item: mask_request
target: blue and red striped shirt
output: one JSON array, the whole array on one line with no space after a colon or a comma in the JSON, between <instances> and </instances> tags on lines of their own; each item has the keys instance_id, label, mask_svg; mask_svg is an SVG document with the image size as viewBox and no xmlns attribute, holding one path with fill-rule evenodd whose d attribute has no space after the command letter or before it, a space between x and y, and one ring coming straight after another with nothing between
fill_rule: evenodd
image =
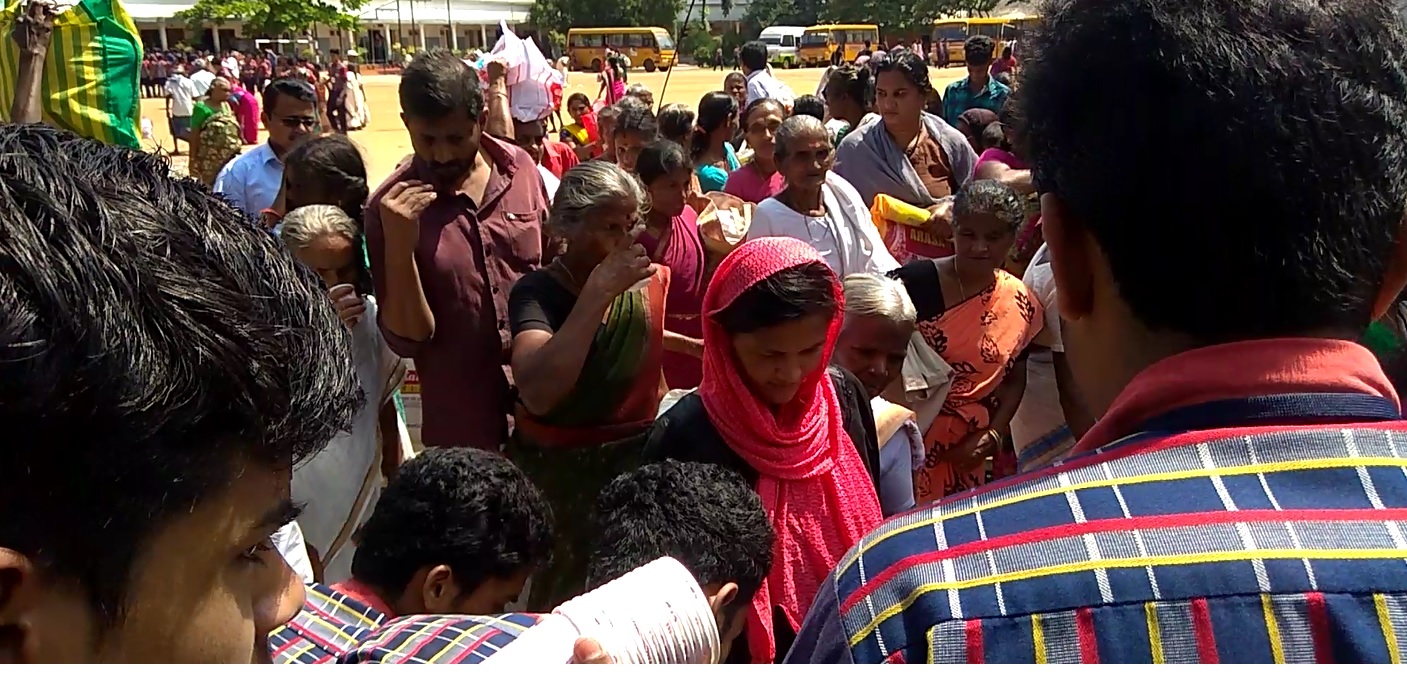
<instances>
[{"instance_id":1,"label":"blue and red striped shirt","mask_svg":"<svg viewBox=\"0 0 1407 677\"><path fill-rule=\"evenodd\" d=\"M1400 662L1407 642L1407 431L1396 395L1369 351L1347 342L1293 339L1232 344L1183 353L1154 365L1134 379L1069 460L1039 473L1015 477L894 518L857 544L825 583L793 646L788 663L925 663Z\"/></svg>"}]
</instances>

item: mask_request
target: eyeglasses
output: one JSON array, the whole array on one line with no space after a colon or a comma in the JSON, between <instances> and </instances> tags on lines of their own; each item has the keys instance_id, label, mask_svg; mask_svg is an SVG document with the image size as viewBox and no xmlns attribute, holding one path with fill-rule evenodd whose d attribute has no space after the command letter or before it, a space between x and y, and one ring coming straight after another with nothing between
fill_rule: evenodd
<instances>
[{"instance_id":1,"label":"eyeglasses","mask_svg":"<svg viewBox=\"0 0 1407 677\"><path fill-rule=\"evenodd\" d=\"M284 125L293 128L305 127L311 129L315 127L317 123L317 119L310 117L284 117L279 120Z\"/></svg>"}]
</instances>

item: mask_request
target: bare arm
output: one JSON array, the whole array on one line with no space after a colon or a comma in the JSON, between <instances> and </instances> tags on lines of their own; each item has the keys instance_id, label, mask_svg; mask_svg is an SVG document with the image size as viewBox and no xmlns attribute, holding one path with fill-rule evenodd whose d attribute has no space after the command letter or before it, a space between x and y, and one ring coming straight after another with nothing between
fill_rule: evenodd
<instances>
[{"instance_id":1,"label":"bare arm","mask_svg":"<svg viewBox=\"0 0 1407 677\"><path fill-rule=\"evenodd\" d=\"M1035 191L1030 170L1017 170L1002 162L990 161L982 164L974 171L973 180L990 179L1000 181L1015 190L1018 194L1026 195Z\"/></svg>"},{"instance_id":2,"label":"bare arm","mask_svg":"<svg viewBox=\"0 0 1407 677\"><path fill-rule=\"evenodd\" d=\"M27 5L25 13L17 16L11 35L19 49L19 62L14 99L11 103L9 119L16 123L37 123L42 121L43 100L42 95L42 79L56 8L41 0L37 0Z\"/></svg>"},{"instance_id":3,"label":"bare arm","mask_svg":"<svg viewBox=\"0 0 1407 677\"><path fill-rule=\"evenodd\" d=\"M579 374L585 362L601 320L612 299L602 299L584 295L579 298L561 328L554 333L538 329L530 329L517 334L513 339L511 364L522 402L530 413L544 415L558 405L575 387L575 379L561 378L566 374Z\"/></svg>"},{"instance_id":4,"label":"bare arm","mask_svg":"<svg viewBox=\"0 0 1407 677\"><path fill-rule=\"evenodd\" d=\"M508 89L506 82L506 65L498 61L491 61L487 65L488 85L485 95L486 112L485 131L494 136L504 139L515 139Z\"/></svg>"},{"instance_id":5,"label":"bare arm","mask_svg":"<svg viewBox=\"0 0 1407 677\"><path fill-rule=\"evenodd\" d=\"M665 350L689 355L702 359L703 355L703 339L697 339L665 329L663 339L663 346Z\"/></svg>"},{"instance_id":6,"label":"bare arm","mask_svg":"<svg viewBox=\"0 0 1407 677\"><path fill-rule=\"evenodd\" d=\"M1010 422L1018 409L1026 388L1027 376L1027 358L1024 352L1018 359L997 388L995 393L998 405L992 416L989 428L995 430L1005 436L1010 434Z\"/></svg>"},{"instance_id":7,"label":"bare arm","mask_svg":"<svg viewBox=\"0 0 1407 677\"><path fill-rule=\"evenodd\" d=\"M384 478L389 479L395 476L403 459L403 452L399 428L399 416L393 399L388 399L380 408L378 421L381 443L381 471Z\"/></svg>"},{"instance_id":8,"label":"bare arm","mask_svg":"<svg viewBox=\"0 0 1407 677\"><path fill-rule=\"evenodd\" d=\"M377 297L381 304L378 320L387 343L397 355L414 358L423 344L432 338L435 328L435 320L423 290L415 257L415 244L418 239L418 227L414 233L387 233L383 228L383 210L387 209L386 201L394 194L399 194L399 184L385 195L379 204L373 203L366 211L366 234L370 253L372 278ZM400 229L407 228L406 224L397 223L393 226ZM400 209L407 209L406 205L400 205Z\"/></svg>"}]
</instances>

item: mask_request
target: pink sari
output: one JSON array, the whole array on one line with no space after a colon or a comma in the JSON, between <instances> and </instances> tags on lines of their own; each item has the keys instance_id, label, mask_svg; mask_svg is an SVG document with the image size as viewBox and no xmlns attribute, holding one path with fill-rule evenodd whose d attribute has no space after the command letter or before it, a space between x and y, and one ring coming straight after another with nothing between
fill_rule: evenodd
<instances>
[{"instance_id":1,"label":"pink sari","mask_svg":"<svg viewBox=\"0 0 1407 677\"><path fill-rule=\"evenodd\" d=\"M260 124L260 105L256 96L237 84L232 84L231 91L236 102L234 106L234 112L240 124L243 143L247 145L253 145L258 143L258 135Z\"/></svg>"}]
</instances>

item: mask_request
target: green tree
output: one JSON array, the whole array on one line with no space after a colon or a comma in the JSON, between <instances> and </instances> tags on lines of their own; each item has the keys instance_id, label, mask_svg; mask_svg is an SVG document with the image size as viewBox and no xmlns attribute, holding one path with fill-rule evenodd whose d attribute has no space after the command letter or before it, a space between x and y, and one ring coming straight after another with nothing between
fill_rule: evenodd
<instances>
[{"instance_id":1,"label":"green tree","mask_svg":"<svg viewBox=\"0 0 1407 677\"><path fill-rule=\"evenodd\" d=\"M751 0L744 15L744 21L762 28L775 25L788 25L809 26L818 24L822 19L822 2L818 0Z\"/></svg>"},{"instance_id":2,"label":"green tree","mask_svg":"<svg viewBox=\"0 0 1407 677\"><path fill-rule=\"evenodd\" d=\"M927 32L935 20L943 16L966 10L971 6L990 4L993 8L1001 0L832 0L825 4L821 19L829 22L846 23L865 22L879 25L883 35Z\"/></svg>"},{"instance_id":3,"label":"green tree","mask_svg":"<svg viewBox=\"0 0 1407 677\"><path fill-rule=\"evenodd\" d=\"M677 21L685 6L684 0L620 0L600 2L588 2L581 0L535 0L529 15L529 23L563 33L573 27L634 26L657 26L673 30Z\"/></svg>"},{"instance_id":4,"label":"green tree","mask_svg":"<svg viewBox=\"0 0 1407 677\"><path fill-rule=\"evenodd\" d=\"M244 23L244 33L248 36L274 36L288 34L302 34L317 24L327 25L338 29L355 29L359 24L354 12L365 4L366 0L341 0L335 5L323 0L198 0L191 8L177 13L175 17L195 28L208 24L223 25L227 20L236 19Z\"/></svg>"}]
</instances>

